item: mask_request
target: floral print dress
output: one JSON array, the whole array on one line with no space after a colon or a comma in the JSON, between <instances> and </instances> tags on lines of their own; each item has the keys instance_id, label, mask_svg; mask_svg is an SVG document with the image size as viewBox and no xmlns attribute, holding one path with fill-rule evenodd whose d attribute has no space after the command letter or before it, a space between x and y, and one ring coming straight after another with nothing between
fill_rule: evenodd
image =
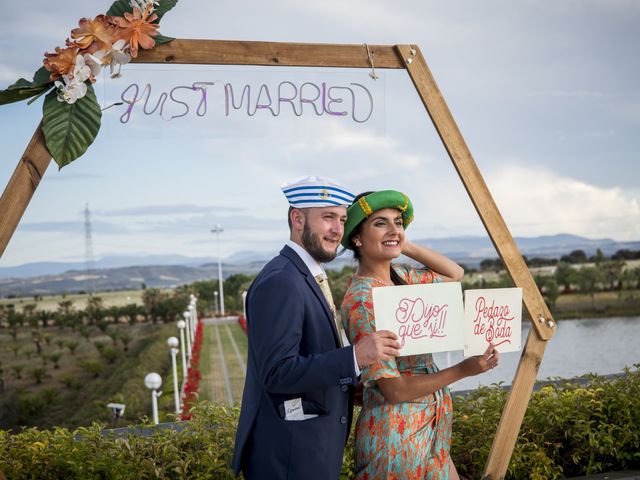
<instances>
[{"instance_id":1,"label":"floral print dress","mask_svg":"<svg viewBox=\"0 0 640 480\"><path fill-rule=\"evenodd\" d=\"M364 384L363 407L357 420L354 453L356 478L363 480L416 480L420 479L445 480L449 478L449 453L451 438L452 402L449 387L442 389L430 395L394 405L386 401L376 383L377 379L429 374L439 371L430 354L399 357L386 361L380 361L363 370L361 379ZM344 298L341 311L345 331L350 342L354 344L362 338L375 330L372 294L372 288L385 285L375 278L355 275L351 280ZM416 269L394 264L393 269L409 284L423 284L441 282L440 276L427 269Z\"/></svg>"}]
</instances>

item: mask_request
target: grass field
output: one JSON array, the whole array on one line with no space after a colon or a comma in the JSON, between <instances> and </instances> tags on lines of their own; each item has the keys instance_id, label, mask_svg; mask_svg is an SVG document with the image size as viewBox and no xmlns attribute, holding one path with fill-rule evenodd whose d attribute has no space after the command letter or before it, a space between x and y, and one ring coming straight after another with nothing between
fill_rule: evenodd
<instances>
[{"instance_id":1,"label":"grass field","mask_svg":"<svg viewBox=\"0 0 640 480\"><path fill-rule=\"evenodd\" d=\"M74 309L81 310L86 308L89 294L69 294L63 295L46 296L40 297L36 301L33 296L27 297L5 298L0 299L0 305L14 305L17 311L21 311L25 305L36 304L36 310L42 310L55 311L58 307L58 303L64 300L72 300ZM142 294L143 290L128 290L124 291L98 292L93 295L102 298L105 307L116 306L122 306L133 303L142 305Z\"/></svg>"},{"instance_id":2,"label":"grass field","mask_svg":"<svg viewBox=\"0 0 640 480\"><path fill-rule=\"evenodd\" d=\"M8 330L0 329L0 428L16 428L20 426L52 427L57 426L77 427L99 421L109 424L112 416L105 405L110 402L126 403L125 416L119 424L137 423L143 415L151 416L151 397L143 382L145 374L155 371L163 377L163 395L159 398L161 418L165 418L174 411L173 400L173 381L171 373L169 352L166 342L167 337L178 334L174 324L130 324L110 325L110 332L130 337L127 348L119 337L114 340L94 327L88 340L68 328L51 327L42 329L41 354L38 353L30 328L19 328L15 341ZM36 369L42 376L39 382L34 373ZM76 346L72 353L69 344ZM104 350L104 354L99 351L99 344Z\"/></svg>"},{"instance_id":3,"label":"grass field","mask_svg":"<svg viewBox=\"0 0 640 480\"><path fill-rule=\"evenodd\" d=\"M237 322L220 324L205 324L203 343L200 362L202 378L200 385L199 399L230 404L240 403L242 396L246 368L247 346L247 338Z\"/></svg>"}]
</instances>

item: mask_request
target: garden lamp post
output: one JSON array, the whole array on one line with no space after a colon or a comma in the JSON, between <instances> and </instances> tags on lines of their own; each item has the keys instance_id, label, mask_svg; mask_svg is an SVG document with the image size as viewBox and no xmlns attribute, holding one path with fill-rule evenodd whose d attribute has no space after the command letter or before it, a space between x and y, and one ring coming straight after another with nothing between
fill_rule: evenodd
<instances>
[{"instance_id":1,"label":"garden lamp post","mask_svg":"<svg viewBox=\"0 0 640 480\"><path fill-rule=\"evenodd\" d=\"M153 372L146 375L144 381L146 387L151 390L152 400L152 407L153 421L156 426L159 422L158 415L158 403L157 399L163 393L158 391L162 384L162 379L160 375Z\"/></svg>"},{"instance_id":2,"label":"garden lamp post","mask_svg":"<svg viewBox=\"0 0 640 480\"><path fill-rule=\"evenodd\" d=\"M192 323L193 334L193 338L195 338L195 335L197 327L198 322L197 305L197 297L191 293L190 298L190 307L193 306L192 317L193 325Z\"/></svg>"},{"instance_id":3,"label":"garden lamp post","mask_svg":"<svg viewBox=\"0 0 640 480\"><path fill-rule=\"evenodd\" d=\"M191 340L193 344L195 337L195 333L197 322L196 308L194 304L193 303L188 306L188 311L190 315L191 335L192 335Z\"/></svg>"},{"instance_id":4,"label":"garden lamp post","mask_svg":"<svg viewBox=\"0 0 640 480\"><path fill-rule=\"evenodd\" d=\"M214 314L217 314L219 311L219 306L218 299L219 295L218 291L214 291Z\"/></svg>"},{"instance_id":5,"label":"garden lamp post","mask_svg":"<svg viewBox=\"0 0 640 480\"><path fill-rule=\"evenodd\" d=\"M174 391L175 413L178 414L180 413L180 399L178 385L178 380L177 363L176 358L178 351L179 341L177 337L172 336L167 339L167 343L169 347L172 361L173 381Z\"/></svg>"},{"instance_id":6,"label":"garden lamp post","mask_svg":"<svg viewBox=\"0 0 640 480\"><path fill-rule=\"evenodd\" d=\"M185 339L184 331L186 324L184 320L180 320L176 323L180 331L180 346L182 358L183 381L183 385L186 380L187 372L186 356Z\"/></svg>"},{"instance_id":7,"label":"garden lamp post","mask_svg":"<svg viewBox=\"0 0 640 480\"><path fill-rule=\"evenodd\" d=\"M184 311L183 315L186 331L187 351L187 355L190 360L191 357L191 337L190 320L189 322L190 315L188 311Z\"/></svg>"},{"instance_id":8,"label":"garden lamp post","mask_svg":"<svg viewBox=\"0 0 640 480\"><path fill-rule=\"evenodd\" d=\"M218 224L211 232L216 234L217 245L218 255L218 270L219 286L220 308L220 314L223 316L225 313L224 303L223 282L221 262L220 243L219 237L223 230L222 226Z\"/></svg>"}]
</instances>

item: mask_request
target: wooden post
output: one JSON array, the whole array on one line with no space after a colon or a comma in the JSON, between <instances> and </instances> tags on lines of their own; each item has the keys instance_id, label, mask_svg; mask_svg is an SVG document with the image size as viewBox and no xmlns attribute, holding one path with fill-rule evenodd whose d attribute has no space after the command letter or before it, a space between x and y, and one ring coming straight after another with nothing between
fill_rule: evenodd
<instances>
[{"instance_id":1,"label":"wooden post","mask_svg":"<svg viewBox=\"0 0 640 480\"><path fill-rule=\"evenodd\" d=\"M19 162L0 199L0 258L4 252L17 226L52 158L46 146L41 121Z\"/></svg>"},{"instance_id":2,"label":"wooden post","mask_svg":"<svg viewBox=\"0 0 640 480\"><path fill-rule=\"evenodd\" d=\"M452 116L418 47L407 45L398 45L397 50L452 161L492 241L515 285L523 289L523 301L533 320L534 329L530 331L492 447L485 471L485 478L500 479L504 477L527 406L547 341L554 333L555 323L502 217Z\"/></svg>"}]
</instances>

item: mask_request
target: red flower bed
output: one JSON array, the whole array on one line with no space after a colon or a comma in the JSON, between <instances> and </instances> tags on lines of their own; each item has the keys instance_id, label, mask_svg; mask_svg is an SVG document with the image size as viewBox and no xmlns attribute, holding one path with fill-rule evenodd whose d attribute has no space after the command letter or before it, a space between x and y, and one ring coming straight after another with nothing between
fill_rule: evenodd
<instances>
[{"instance_id":1,"label":"red flower bed","mask_svg":"<svg viewBox=\"0 0 640 480\"><path fill-rule=\"evenodd\" d=\"M247 334L247 322L245 317L241 315L240 315L238 319L238 322L245 334Z\"/></svg>"},{"instance_id":2,"label":"red flower bed","mask_svg":"<svg viewBox=\"0 0 640 480\"><path fill-rule=\"evenodd\" d=\"M203 330L203 325L199 318L197 325L192 347L191 358L187 372L187 376L183 393L183 409L179 419L184 420L190 420L191 416L190 411L197 401L197 394L201 377L201 373L199 367L200 353L202 344Z\"/></svg>"}]
</instances>

